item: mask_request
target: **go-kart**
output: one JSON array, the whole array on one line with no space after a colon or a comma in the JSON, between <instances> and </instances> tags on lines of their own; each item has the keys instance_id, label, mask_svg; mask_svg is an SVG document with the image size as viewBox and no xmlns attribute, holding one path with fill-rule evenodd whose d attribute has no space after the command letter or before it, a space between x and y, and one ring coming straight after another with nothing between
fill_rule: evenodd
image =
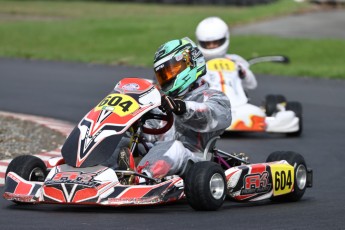
<instances>
[{"instance_id":1,"label":"go-kart","mask_svg":"<svg viewBox=\"0 0 345 230\"><path fill-rule=\"evenodd\" d=\"M238 68L232 60L225 58L218 58L207 61L208 74L203 78L209 83L211 88L223 91L228 97L231 103L232 117L233 120L231 126L225 131L256 132L284 133L288 136L300 136L302 132L302 105L298 102L290 102L282 95L276 95L272 94L266 96L263 106L257 106L249 103L249 99L246 92L243 88L241 80L238 74ZM263 62L278 62L285 63L289 61L288 57L280 56L268 56L249 60L248 63L251 65Z\"/></svg>"},{"instance_id":2,"label":"go-kart","mask_svg":"<svg viewBox=\"0 0 345 230\"><path fill-rule=\"evenodd\" d=\"M249 164L248 158L241 154L228 153L215 148L217 137L212 138L206 145L202 161L196 163L189 161L180 176L169 176L162 179L153 178L137 170L137 162L145 155L145 151L139 151L139 146L148 152L150 147L146 143L142 133L153 134L161 134L170 129L173 124L173 114L154 113L162 102L160 92L153 84L146 80L137 78L125 78L118 83L112 92L108 95L83 118L67 138L61 150L62 157L52 158L46 163L34 156L25 155L14 158L7 167L5 187L3 197L18 204L26 203L75 204L117 206L153 205L166 203L184 199L196 210L215 210L221 207L226 197L239 201L254 201L264 199L295 201L301 199L307 187L312 187L312 170L308 169L302 155L292 152L273 152L267 159L267 163ZM103 163L112 156L118 144L123 137L131 137L129 146L120 149L116 162L117 167L106 167ZM146 125L150 119L158 120L162 125L154 130Z\"/></svg>"}]
</instances>

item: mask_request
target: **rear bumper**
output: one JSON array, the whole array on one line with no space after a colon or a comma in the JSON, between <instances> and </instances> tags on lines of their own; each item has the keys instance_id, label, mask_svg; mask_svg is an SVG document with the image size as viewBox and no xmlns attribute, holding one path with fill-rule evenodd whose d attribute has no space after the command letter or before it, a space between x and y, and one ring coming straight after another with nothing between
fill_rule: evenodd
<instances>
[{"instance_id":1,"label":"rear bumper","mask_svg":"<svg viewBox=\"0 0 345 230\"><path fill-rule=\"evenodd\" d=\"M307 171L307 187L310 187L308 188L312 187L313 183L313 170L310 168L308 168Z\"/></svg>"}]
</instances>

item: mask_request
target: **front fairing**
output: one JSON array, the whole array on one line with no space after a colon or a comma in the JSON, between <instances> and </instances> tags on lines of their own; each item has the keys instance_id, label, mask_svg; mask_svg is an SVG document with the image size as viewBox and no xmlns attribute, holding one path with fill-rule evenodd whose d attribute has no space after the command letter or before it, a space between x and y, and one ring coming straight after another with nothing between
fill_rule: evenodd
<instances>
[{"instance_id":1,"label":"front fairing","mask_svg":"<svg viewBox=\"0 0 345 230\"><path fill-rule=\"evenodd\" d=\"M64 164L52 168L44 182L28 181L22 178L14 172L9 172L7 176L3 197L8 200L11 200L20 203L33 203L66 204L118 206L147 205L166 203L178 200L184 197L183 182L180 177L174 177L160 183L151 185L131 185L121 184L118 179L117 174L113 169L98 165L93 167L77 168Z\"/></svg>"},{"instance_id":2,"label":"front fairing","mask_svg":"<svg viewBox=\"0 0 345 230\"><path fill-rule=\"evenodd\" d=\"M112 155L121 139L134 122L141 118L143 114L159 106L161 102L160 92L156 89L154 85L146 80L137 78L125 78L116 85L113 91L109 94L83 118L70 134L63 146L61 151L66 163L74 167L88 167L100 164L108 159Z\"/></svg>"}]
</instances>

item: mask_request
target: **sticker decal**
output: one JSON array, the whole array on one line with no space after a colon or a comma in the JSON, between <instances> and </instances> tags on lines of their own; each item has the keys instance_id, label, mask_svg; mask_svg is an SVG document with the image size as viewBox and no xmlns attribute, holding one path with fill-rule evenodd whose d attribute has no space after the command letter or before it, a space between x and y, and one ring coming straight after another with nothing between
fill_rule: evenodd
<instances>
[{"instance_id":1,"label":"sticker decal","mask_svg":"<svg viewBox=\"0 0 345 230\"><path fill-rule=\"evenodd\" d=\"M274 184L274 188L273 193L274 191L274 196L285 194L291 192L293 188L294 182L294 170L293 166L286 164L272 164L271 166L270 164L272 175L272 179Z\"/></svg>"},{"instance_id":2,"label":"sticker decal","mask_svg":"<svg viewBox=\"0 0 345 230\"><path fill-rule=\"evenodd\" d=\"M62 184L62 183L69 184L75 184L82 185L86 187L94 187L98 185L99 185L99 181L94 180L94 177L98 174L96 173L86 173L78 171L71 171L67 172L60 172L56 173L52 179L46 181L45 185Z\"/></svg>"},{"instance_id":3,"label":"sticker decal","mask_svg":"<svg viewBox=\"0 0 345 230\"><path fill-rule=\"evenodd\" d=\"M269 182L269 173L266 171L262 173L263 174L258 173L246 175L243 180L244 184L244 186L242 189L240 194L242 195L255 194L265 193L270 191L272 186Z\"/></svg>"},{"instance_id":4,"label":"sticker decal","mask_svg":"<svg viewBox=\"0 0 345 230\"><path fill-rule=\"evenodd\" d=\"M234 71L236 68L236 66L234 62L228 59L224 58L217 58L219 59L214 59L207 62L207 67L209 70L218 71Z\"/></svg>"},{"instance_id":5,"label":"sticker decal","mask_svg":"<svg viewBox=\"0 0 345 230\"><path fill-rule=\"evenodd\" d=\"M184 54L180 54L176 56L175 59L177 61L178 61L182 60L184 56L182 55Z\"/></svg>"},{"instance_id":6,"label":"sticker decal","mask_svg":"<svg viewBox=\"0 0 345 230\"><path fill-rule=\"evenodd\" d=\"M125 90L128 91L136 91L140 88L138 84L134 83L131 83L127 84L121 87Z\"/></svg>"},{"instance_id":7,"label":"sticker decal","mask_svg":"<svg viewBox=\"0 0 345 230\"><path fill-rule=\"evenodd\" d=\"M126 116L134 112L140 108L139 104L136 101L136 100L131 97L127 95L113 93L115 94L110 94L106 97L95 107L95 111L103 110L110 111L122 117Z\"/></svg>"}]
</instances>

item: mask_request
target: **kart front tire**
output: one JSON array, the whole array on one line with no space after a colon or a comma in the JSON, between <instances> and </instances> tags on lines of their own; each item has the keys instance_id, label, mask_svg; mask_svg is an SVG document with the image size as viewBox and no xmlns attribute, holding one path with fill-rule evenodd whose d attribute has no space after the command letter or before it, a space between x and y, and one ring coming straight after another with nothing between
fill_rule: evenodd
<instances>
[{"instance_id":1,"label":"kart front tire","mask_svg":"<svg viewBox=\"0 0 345 230\"><path fill-rule=\"evenodd\" d=\"M45 179L47 175L47 168L45 163L39 158L35 156L29 155L22 155L13 159L8 166L8 167L5 174L5 178L7 177L8 172L13 172L17 174L24 179L28 181L36 181L43 182Z\"/></svg>"},{"instance_id":2,"label":"kart front tire","mask_svg":"<svg viewBox=\"0 0 345 230\"><path fill-rule=\"evenodd\" d=\"M186 197L188 202L193 209L200 211L212 211L216 210L220 208L224 202L226 195L226 181L224 171L220 165L214 162L207 161L203 161L192 164L189 169L184 180L185 186L184 190L185 190Z\"/></svg>"},{"instance_id":3,"label":"kart front tire","mask_svg":"<svg viewBox=\"0 0 345 230\"><path fill-rule=\"evenodd\" d=\"M287 133L287 136L292 137L296 137L301 136L303 129L303 118L302 114L303 114L302 106L300 102L287 102L286 106L286 110L289 110L294 112L297 118L298 116L299 120L299 127L298 131L290 133Z\"/></svg>"},{"instance_id":4,"label":"kart front tire","mask_svg":"<svg viewBox=\"0 0 345 230\"><path fill-rule=\"evenodd\" d=\"M283 103L286 102L286 98L282 95L275 95L269 94L271 95L267 95L265 99L265 108L266 114L267 116L271 116L275 113L277 112L277 104Z\"/></svg>"},{"instance_id":5,"label":"kart front tire","mask_svg":"<svg viewBox=\"0 0 345 230\"><path fill-rule=\"evenodd\" d=\"M294 202L300 200L303 196L305 192L307 185L307 167L304 158L301 154L291 151L277 151L270 154L267 159L266 162L271 162L275 161L286 160L290 165L294 166L294 172L295 176L294 185L294 190L290 193L278 196L273 197L269 198L273 201L284 202Z\"/></svg>"}]
</instances>

